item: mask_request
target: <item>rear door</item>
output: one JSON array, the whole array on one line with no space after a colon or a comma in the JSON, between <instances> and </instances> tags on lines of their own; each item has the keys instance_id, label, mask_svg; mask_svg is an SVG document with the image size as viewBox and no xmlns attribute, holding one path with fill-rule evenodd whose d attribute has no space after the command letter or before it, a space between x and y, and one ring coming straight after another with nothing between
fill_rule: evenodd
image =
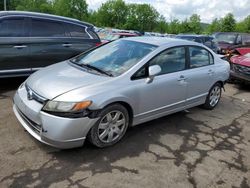
<instances>
[{"instance_id":1,"label":"rear door","mask_svg":"<svg viewBox=\"0 0 250 188\"><path fill-rule=\"evenodd\" d=\"M189 49L189 59L188 66L189 68L187 72L186 70L187 84L187 98L186 105L191 105L198 104L205 100L209 90L215 82L214 76L216 71L215 69L214 60L212 55L209 51L202 47L196 46L190 46Z\"/></svg>"},{"instance_id":2,"label":"rear door","mask_svg":"<svg viewBox=\"0 0 250 188\"><path fill-rule=\"evenodd\" d=\"M16 74L17 72L20 74L24 74L29 72L30 70L28 55L28 48L27 33L28 23L26 18L22 17L12 17L8 18L0 18L0 77L1 75Z\"/></svg>"},{"instance_id":3,"label":"rear door","mask_svg":"<svg viewBox=\"0 0 250 188\"><path fill-rule=\"evenodd\" d=\"M34 71L35 70L61 61L68 59L72 56L72 50L70 50L71 38L66 32L66 30L64 27L63 22L52 20L40 18L30 18L30 25L31 28L30 33L30 65Z\"/></svg>"}]
</instances>

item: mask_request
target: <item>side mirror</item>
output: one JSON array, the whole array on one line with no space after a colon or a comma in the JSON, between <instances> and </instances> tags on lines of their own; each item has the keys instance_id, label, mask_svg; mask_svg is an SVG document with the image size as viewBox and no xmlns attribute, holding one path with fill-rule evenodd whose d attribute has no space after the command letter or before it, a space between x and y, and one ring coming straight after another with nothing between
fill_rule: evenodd
<instances>
[{"instance_id":1,"label":"side mirror","mask_svg":"<svg viewBox=\"0 0 250 188\"><path fill-rule=\"evenodd\" d=\"M149 66L149 76L146 80L146 83L151 83L156 75L160 73L161 71L161 67L158 65L151 65L153 66Z\"/></svg>"}]
</instances>

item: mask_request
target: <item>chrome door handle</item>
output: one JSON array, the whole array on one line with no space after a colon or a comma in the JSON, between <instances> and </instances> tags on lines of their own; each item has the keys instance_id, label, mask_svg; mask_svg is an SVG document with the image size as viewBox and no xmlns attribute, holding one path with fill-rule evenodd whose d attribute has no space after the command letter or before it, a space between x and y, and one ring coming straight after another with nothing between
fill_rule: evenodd
<instances>
[{"instance_id":1,"label":"chrome door handle","mask_svg":"<svg viewBox=\"0 0 250 188\"><path fill-rule=\"evenodd\" d=\"M182 75L181 75L178 80L179 81L184 81L188 78L186 78Z\"/></svg>"},{"instance_id":2,"label":"chrome door handle","mask_svg":"<svg viewBox=\"0 0 250 188\"><path fill-rule=\"evenodd\" d=\"M64 47L71 47L72 45L73 44L66 43L61 45Z\"/></svg>"},{"instance_id":3,"label":"chrome door handle","mask_svg":"<svg viewBox=\"0 0 250 188\"><path fill-rule=\"evenodd\" d=\"M20 49L22 49L28 47L25 45L15 45L17 46L13 46L13 48Z\"/></svg>"}]
</instances>

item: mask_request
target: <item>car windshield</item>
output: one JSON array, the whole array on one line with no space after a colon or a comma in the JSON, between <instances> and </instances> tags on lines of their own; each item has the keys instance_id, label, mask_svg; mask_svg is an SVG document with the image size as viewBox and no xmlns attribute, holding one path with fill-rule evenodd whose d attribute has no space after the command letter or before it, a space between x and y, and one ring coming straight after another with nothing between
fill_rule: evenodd
<instances>
[{"instance_id":1,"label":"car windshield","mask_svg":"<svg viewBox=\"0 0 250 188\"><path fill-rule=\"evenodd\" d=\"M224 42L232 44L234 43L237 35L236 34L226 33L220 33L216 35L215 36L216 41L220 42Z\"/></svg>"},{"instance_id":2,"label":"car windshield","mask_svg":"<svg viewBox=\"0 0 250 188\"><path fill-rule=\"evenodd\" d=\"M119 76L125 72L140 61L144 57L156 48L157 46L149 44L138 42L126 40L118 40L107 44L87 53L82 54L71 60L72 62L81 66L85 66L92 67L113 76Z\"/></svg>"}]
</instances>

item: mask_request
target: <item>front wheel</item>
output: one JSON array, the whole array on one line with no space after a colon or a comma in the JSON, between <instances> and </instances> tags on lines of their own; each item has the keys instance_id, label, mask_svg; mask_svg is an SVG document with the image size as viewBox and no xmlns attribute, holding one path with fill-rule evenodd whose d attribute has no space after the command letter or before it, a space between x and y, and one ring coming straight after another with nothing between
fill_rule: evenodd
<instances>
[{"instance_id":1,"label":"front wheel","mask_svg":"<svg viewBox=\"0 0 250 188\"><path fill-rule=\"evenodd\" d=\"M101 112L100 117L100 118L96 123L91 129L88 136L89 137L89 141L94 145L101 148L113 145L119 141L124 135L128 127L129 123L129 115L127 109L123 106L119 104L114 104L107 107Z\"/></svg>"},{"instance_id":2,"label":"front wheel","mask_svg":"<svg viewBox=\"0 0 250 188\"><path fill-rule=\"evenodd\" d=\"M221 87L222 87L220 83L216 83L210 90L207 96L205 104L202 106L206 109L212 110L212 109L216 107L216 106L219 102L221 97L221 90L222 92Z\"/></svg>"}]
</instances>

